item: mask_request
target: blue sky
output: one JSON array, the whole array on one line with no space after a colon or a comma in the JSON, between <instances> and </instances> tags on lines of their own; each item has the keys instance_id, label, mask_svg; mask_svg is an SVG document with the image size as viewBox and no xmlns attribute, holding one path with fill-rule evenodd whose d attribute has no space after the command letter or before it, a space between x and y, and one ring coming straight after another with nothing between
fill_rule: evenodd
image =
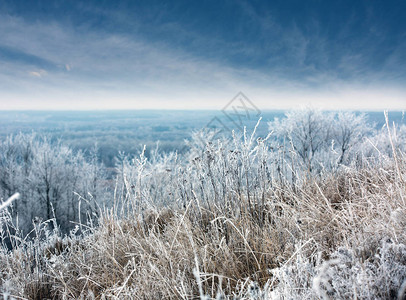
<instances>
[{"instance_id":1,"label":"blue sky","mask_svg":"<svg viewBox=\"0 0 406 300\"><path fill-rule=\"evenodd\" d=\"M241 90L261 109L286 108L311 105L324 108L365 109L406 109L406 1L185 1L0 1L0 109L141 109L145 108L184 109L220 109Z\"/></svg>"}]
</instances>

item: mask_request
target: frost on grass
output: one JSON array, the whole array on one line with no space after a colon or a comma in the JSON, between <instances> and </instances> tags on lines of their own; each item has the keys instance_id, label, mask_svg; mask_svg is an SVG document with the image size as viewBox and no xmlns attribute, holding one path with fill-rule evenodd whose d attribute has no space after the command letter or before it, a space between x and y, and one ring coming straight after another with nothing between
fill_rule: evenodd
<instances>
[{"instance_id":1,"label":"frost on grass","mask_svg":"<svg viewBox=\"0 0 406 300\"><path fill-rule=\"evenodd\" d=\"M0 172L2 176L1 195L9 195L21 187L22 199L1 211L0 292L4 298L29 299L334 299L404 299L406 288L406 160L405 151L406 131L403 127L387 128L374 132L366 131L363 117L349 114L333 116L334 122L325 122L325 116L318 112L297 112L270 124L276 135L259 138L246 132L216 139L208 132L195 133L187 154L152 152L148 160L145 150L135 157L121 156L117 158L116 175L113 179L104 177L103 166L59 144L54 147L48 142L25 136L8 139L1 144ZM37 218L23 220L16 207L21 203L29 206L22 210Z\"/></svg>"},{"instance_id":2,"label":"frost on grass","mask_svg":"<svg viewBox=\"0 0 406 300\"><path fill-rule=\"evenodd\" d=\"M306 257L298 256L295 262L272 271L279 283L271 294L271 299L351 299L355 298L360 299L404 299L405 295L403 287L406 279L406 245L394 242L389 239L383 239L379 247L373 250L368 258L359 253L367 250L355 250L342 247L332 253L330 259L323 261L314 257L310 259Z\"/></svg>"}]
</instances>

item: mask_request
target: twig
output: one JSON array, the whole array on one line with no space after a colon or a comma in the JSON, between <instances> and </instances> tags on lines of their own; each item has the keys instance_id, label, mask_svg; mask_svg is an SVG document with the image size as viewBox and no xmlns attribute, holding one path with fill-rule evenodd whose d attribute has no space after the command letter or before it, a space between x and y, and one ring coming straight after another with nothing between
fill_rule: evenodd
<instances>
[{"instance_id":1,"label":"twig","mask_svg":"<svg viewBox=\"0 0 406 300\"><path fill-rule=\"evenodd\" d=\"M13 201L19 199L20 195L19 193L15 193L15 194L10 197L10 198L0 205L0 211L1 211L11 205Z\"/></svg>"}]
</instances>

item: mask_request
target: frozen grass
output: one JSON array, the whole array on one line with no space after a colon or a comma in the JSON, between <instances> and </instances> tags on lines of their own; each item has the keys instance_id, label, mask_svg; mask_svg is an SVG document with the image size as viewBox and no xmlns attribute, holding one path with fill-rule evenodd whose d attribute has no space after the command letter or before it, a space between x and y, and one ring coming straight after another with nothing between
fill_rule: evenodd
<instances>
[{"instance_id":1,"label":"frozen grass","mask_svg":"<svg viewBox=\"0 0 406 300\"><path fill-rule=\"evenodd\" d=\"M321 170L318 174L312 173L291 155L286 160L282 149L271 150L265 139L255 139L245 135L240 138L211 142L206 136L195 141L207 141L203 147L192 149L189 157L155 156L148 162L142 154L136 159L122 158L114 196L114 205L108 209L101 210L97 226L90 223L80 224L67 236L62 237L55 226L46 225L54 220L34 223L33 239L26 239L10 228L14 227L9 218L2 230L3 241L9 237L15 248L10 252L4 244L0 251L0 290L5 298L26 299L295 299L404 299L406 287L406 156L396 148L391 136L391 155L380 154L374 158L358 156L347 166Z\"/></svg>"}]
</instances>

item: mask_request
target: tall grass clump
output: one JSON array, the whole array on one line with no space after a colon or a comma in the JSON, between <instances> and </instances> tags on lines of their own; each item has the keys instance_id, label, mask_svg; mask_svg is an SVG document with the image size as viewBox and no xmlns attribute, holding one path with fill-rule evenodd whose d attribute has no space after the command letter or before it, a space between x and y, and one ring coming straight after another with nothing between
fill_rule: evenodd
<instances>
[{"instance_id":1,"label":"tall grass clump","mask_svg":"<svg viewBox=\"0 0 406 300\"><path fill-rule=\"evenodd\" d=\"M354 133L358 141L349 138L343 148L330 133L313 148L304 147L305 141L280 120L273 133L261 138L245 130L240 135L233 133L231 137L220 137L209 131L195 132L189 144L190 151L183 156L172 153L166 154L154 151L147 160L144 149L137 157L122 156L117 159L116 176L112 190L112 204L97 207L98 219L84 218L67 234L62 234L55 219L46 220L34 219L32 232L28 235L19 231L14 219L8 218L2 226L2 239L9 238L15 247L3 246L0 251L0 290L6 299L140 299L404 299L406 288L406 158L401 140L405 137L400 129L386 126L384 132ZM281 139L278 129L284 129L285 139ZM350 116L334 116L338 119Z\"/></svg>"}]
</instances>

